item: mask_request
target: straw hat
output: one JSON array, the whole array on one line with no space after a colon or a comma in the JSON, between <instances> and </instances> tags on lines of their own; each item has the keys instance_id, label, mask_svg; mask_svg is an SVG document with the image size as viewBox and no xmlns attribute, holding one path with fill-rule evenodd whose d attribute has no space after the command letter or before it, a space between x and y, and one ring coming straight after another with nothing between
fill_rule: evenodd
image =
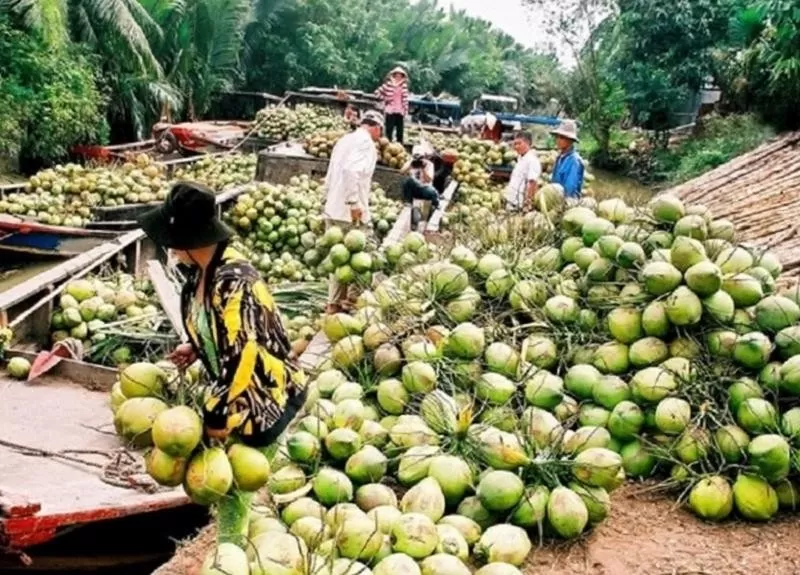
<instances>
[{"instance_id":1,"label":"straw hat","mask_svg":"<svg viewBox=\"0 0 800 575\"><path fill-rule=\"evenodd\" d=\"M558 127L550 132L553 135L558 136L562 136L575 142L579 142L577 123L573 120L563 120Z\"/></svg>"},{"instance_id":2,"label":"straw hat","mask_svg":"<svg viewBox=\"0 0 800 575\"><path fill-rule=\"evenodd\" d=\"M397 73L401 74L402 75L407 78L408 78L408 76L406 72L401 66L397 66L389 72L388 76L391 76Z\"/></svg>"}]
</instances>

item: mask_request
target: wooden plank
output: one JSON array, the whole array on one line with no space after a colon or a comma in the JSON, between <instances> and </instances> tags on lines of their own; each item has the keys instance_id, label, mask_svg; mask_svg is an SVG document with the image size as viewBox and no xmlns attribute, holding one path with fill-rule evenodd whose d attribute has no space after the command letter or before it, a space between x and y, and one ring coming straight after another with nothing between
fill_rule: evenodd
<instances>
[{"instance_id":1,"label":"wooden plank","mask_svg":"<svg viewBox=\"0 0 800 575\"><path fill-rule=\"evenodd\" d=\"M182 341L187 341L187 337L184 328L181 315L180 301L180 297L175 285L167 276L164 268L162 264L155 260L148 260L147 265L148 275L155 289L157 295L167 316L175 331L179 336Z\"/></svg>"},{"instance_id":2,"label":"wooden plank","mask_svg":"<svg viewBox=\"0 0 800 575\"><path fill-rule=\"evenodd\" d=\"M322 331L318 331L309 343L304 353L298 359L301 366L306 372L313 372L322 362L327 356L331 348L331 343Z\"/></svg>"},{"instance_id":3,"label":"wooden plank","mask_svg":"<svg viewBox=\"0 0 800 575\"><path fill-rule=\"evenodd\" d=\"M129 245L144 238L146 234L141 230L134 230L123 235L114 240L105 243L42 273L0 294L0 310L5 310L38 292L45 286L52 285L64 279L69 278L80 272L86 273L87 267L98 263L102 259L108 259Z\"/></svg>"},{"instance_id":4,"label":"wooden plank","mask_svg":"<svg viewBox=\"0 0 800 575\"><path fill-rule=\"evenodd\" d=\"M441 221L452 200L453 197L459 186L459 182L453 180L447 187L441 197L439 209L431 216L426 227L426 231L433 233L438 232L440 227Z\"/></svg>"},{"instance_id":5,"label":"wooden plank","mask_svg":"<svg viewBox=\"0 0 800 575\"><path fill-rule=\"evenodd\" d=\"M82 361L63 358L48 374L71 381L91 391L110 392L120 373L115 369ZM22 357L31 362L37 357L37 353L11 347L7 352L8 357Z\"/></svg>"}]
</instances>

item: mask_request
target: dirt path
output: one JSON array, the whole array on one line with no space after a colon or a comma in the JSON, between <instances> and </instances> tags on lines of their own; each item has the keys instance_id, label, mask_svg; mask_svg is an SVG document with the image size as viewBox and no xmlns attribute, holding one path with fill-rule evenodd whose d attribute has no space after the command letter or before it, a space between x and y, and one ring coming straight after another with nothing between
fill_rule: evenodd
<instances>
[{"instance_id":1,"label":"dirt path","mask_svg":"<svg viewBox=\"0 0 800 575\"><path fill-rule=\"evenodd\" d=\"M525 575L790 575L800 574L800 523L795 515L788 514L769 524L757 524L734 521L719 525L703 523L683 510L675 509L672 501L664 497L643 495L640 487L628 485L613 493L612 515L591 534L578 541L566 543L549 543L532 554L524 570ZM170 562L153 575L198 575L200 562L214 541L213 531L207 527L197 538L180 549Z\"/></svg>"}]
</instances>

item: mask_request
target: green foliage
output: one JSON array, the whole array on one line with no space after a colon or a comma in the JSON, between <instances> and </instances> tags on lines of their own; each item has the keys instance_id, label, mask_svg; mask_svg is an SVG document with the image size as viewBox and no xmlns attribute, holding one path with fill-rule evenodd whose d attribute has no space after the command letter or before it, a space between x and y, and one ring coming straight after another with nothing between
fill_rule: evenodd
<instances>
[{"instance_id":1,"label":"green foliage","mask_svg":"<svg viewBox=\"0 0 800 575\"><path fill-rule=\"evenodd\" d=\"M654 180L671 183L678 183L691 179L719 166L742 154L746 153L761 144L774 134L773 130L761 122L754 115L733 115L725 117L711 117L703 121L702 129L696 137L689 138L674 148L658 149L654 152L652 173L650 177Z\"/></svg>"},{"instance_id":2,"label":"green foliage","mask_svg":"<svg viewBox=\"0 0 800 575\"><path fill-rule=\"evenodd\" d=\"M756 110L774 124L782 128L797 128L800 124L800 108L797 104L800 99L800 4L796 1L772 0L761 0L739 11L731 22L731 46L718 53L718 62L728 90L740 108Z\"/></svg>"},{"instance_id":3,"label":"green foliage","mask_svg":"<svg viewBox=\"0 0 800 575\"><path fill-rule=\"evenodd\" d=\"M713 70L713 49L725 35L732 4L731 0L678 0L668 3L654 2L650 0L619 0L619 17L616 24L618 43L614 58L615 74L624 85L629 107L637 123L656 130L670 127L671 114L679 104L701 87L703 81Z\"/></svg>"},{"instance_id":4,"label":"green foliage","mask_svg":"<svg viewBox=\"0 0 800 575\"><path fill-rule=\"evenodd\" d=\"M102 141L107 131L104 116L105 98L97 88L94 68L84 52L76 46L48 47L35 36L12 29L0 19L0 53L4 54L0 61L0 102L3 112L0 116L0 153L40 162L51 162L65 157L70 147L76 143Z\"/></svg>"},{"instance_id":5,"label":"green foliage","mask_svg":"<svg viewBox=\"0 0 800 575\"><path fill-rule=\"evenodd\" d=\"M556 92L550 79L559 70L554 58L535 54L519 45L509 36L490 27L488 23L468 17L464 12L445 13L434 0L422 0L414 5L407 1L371 0L307 0L303 3L284 0L258 0L254 8L255 18L247 27L244 63L247 89L274 92L311 85L320 86L336 86L372 91L380 84L388 70L400 63L409 70L412 91L420 93L445 91L460 97L468 104L483 92L495 92L517 96L524 102L536 105L546 102Z\"/></svg>"}]
</instances>

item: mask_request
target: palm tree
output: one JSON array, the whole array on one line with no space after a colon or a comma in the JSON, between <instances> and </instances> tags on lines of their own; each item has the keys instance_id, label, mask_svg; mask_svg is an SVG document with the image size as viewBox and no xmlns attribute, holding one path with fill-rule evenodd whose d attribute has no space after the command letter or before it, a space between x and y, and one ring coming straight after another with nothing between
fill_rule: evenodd
<instances>
[{"instance_id":1,"label":"palm tree","mask_svg":"<svg viewBox=\"0 0 800 575\"><path fill-rule=\"evenodd\" d=\"M182 95L179 107L186 111L188 118L194 119L208 110L215 93L231 89L240 76L240 61L246 25L251 21L251 8L249 0L142 0L144 7L161 26L164 35L155 43L155 50L163 67L165 77Z\"/></svg>"}]
</instances>

